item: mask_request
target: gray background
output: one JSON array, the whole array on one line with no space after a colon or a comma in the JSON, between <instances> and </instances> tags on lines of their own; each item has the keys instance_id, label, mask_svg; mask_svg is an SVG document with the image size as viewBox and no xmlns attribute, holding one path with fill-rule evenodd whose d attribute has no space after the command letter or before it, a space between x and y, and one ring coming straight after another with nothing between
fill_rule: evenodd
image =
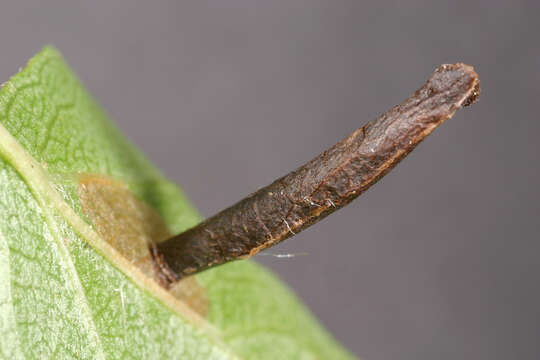
<instances>
[{"instance_id":1,"label":"gray background","mask_svg":"<svg viewBox=\"0 0 540 360\"><path fill-rule=\"evenodd\" d=\"M275 253L308 253L288 260L261 255L256 259L275 270L298 294L336 337L355 353L367 359L538 359L540 355L540 244L538 240L539 180L540 21L538 1L391 1L385 2L321 0L109 1L66 1L2 2L0 6L0 78L6 80L47 42L58 47L91 91L135 143L171 178L179 183L206 217L294 168L411 94L440 63L462 61L474 65L482 79L483 93L478 104L460 112L438 130L388 176L349 207L269 252Z\"/></svg>"}]
</instances>

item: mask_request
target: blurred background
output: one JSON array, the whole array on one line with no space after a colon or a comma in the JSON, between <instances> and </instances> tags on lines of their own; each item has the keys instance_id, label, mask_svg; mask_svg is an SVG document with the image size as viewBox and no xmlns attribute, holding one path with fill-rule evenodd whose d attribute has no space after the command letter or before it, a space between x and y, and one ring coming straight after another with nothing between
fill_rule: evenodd
<instances>
[{"instance_id":1,"label":"blurred background","mask_svg":"<svg viewBox=\"0 0 540 360\"><path fill-rule=\"evenodd\" d=\"M6 80L45 44L54 44L131 140L172 179L180 184L203 215L209 216L306 161L413 93L440 63L466 62L476 67L484 88L479 103L462 111L438 129L397 168L353 204L269 252L273 254L305 254L292 258L256 257L289 284L329 330L350 350L367 360L400 359L540 359L540 244L539 239L540 189L540 115L540 3L533 1L373 1L343 0L86 1L3 1L0 7L0 79Z\"/></svg>"}]
</instances>

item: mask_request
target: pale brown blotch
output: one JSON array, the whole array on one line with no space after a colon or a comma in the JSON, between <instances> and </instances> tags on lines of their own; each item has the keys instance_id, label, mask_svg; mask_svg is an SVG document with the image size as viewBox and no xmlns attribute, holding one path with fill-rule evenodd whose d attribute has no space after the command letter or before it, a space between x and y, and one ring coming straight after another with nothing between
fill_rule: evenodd
<instances>
[{"instance_id":1,"label":"pale brown blotch","mask_svg":"<svg viewBox=\"0 0 540 360\"><path fill-rule=\"evenodd\" d=\"M128 190L127 186L119 181L103 175L95 174L81 174L79 178L78 192L83 211L89 219L100 236L148 276L157 280L159 275L150 254L149 246L152 241L158 243L167 239L171 235L165 223L159 214L151 207L139 199ZM204 316L208 313L208 300L205 289L200 285L194 277L187 277L173 285L169 290L173 295L183 301L200 314Z\"/></svg>"}]
</instances>

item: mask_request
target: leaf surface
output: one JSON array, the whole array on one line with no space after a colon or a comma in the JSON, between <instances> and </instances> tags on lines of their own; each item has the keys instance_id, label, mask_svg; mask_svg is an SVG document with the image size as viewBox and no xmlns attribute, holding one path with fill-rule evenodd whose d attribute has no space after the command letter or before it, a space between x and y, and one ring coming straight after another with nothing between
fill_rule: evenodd
<instances>
[{"instance_id":1,"label":"leaf surface","mask_svg":"<svg viewBox=\"0 0 540 360\"><path fill-rule=\"evenodd\" d=\"M351 357L318 324L296 298L266 270L251 261L239 261L201 273L174 291L166 291L153 280L147 257L146 241L185 230L198 222L200 217L179 189L166 178L126 140L84 88L55 49L48 47L32 59L26 67L3 86L0 92L0 333L0 357L12 359L278 359L338 359Z\"/></svg>"}]
</instances>

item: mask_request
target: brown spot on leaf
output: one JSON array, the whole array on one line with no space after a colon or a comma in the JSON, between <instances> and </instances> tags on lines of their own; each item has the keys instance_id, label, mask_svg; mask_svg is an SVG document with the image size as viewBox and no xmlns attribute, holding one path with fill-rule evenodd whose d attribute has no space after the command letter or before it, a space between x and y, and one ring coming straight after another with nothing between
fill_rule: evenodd
<instances>
[{"instance_id":1,"label":"brown spot on leaf","mask_svg":"<svg viewBox=\"0 0 540 360\"><path fill-rule=\"evenodd\" d=\"M132 194L125 184L104 175L92 174L84 174L79 177L78 192L83 212L89 219L100 236L142 271L146 275L161 283L159 278L160 274L155 265L150 254L149 245L153 242L157 243L166 240L170 235L166 225L160 215L151 207ZM208 309L208 300L205 290L194 277L187 277L173 286L170 290L173 295L186 303L201 315L206 316Z\"/></svg>"},{"instance_id":2,"label":"brown spot on leaf","mask_svg":"<svg viewBox=\"0 0 540 360\"><path fill-rule=\"evenodd\" d=\"M172 284L170 291L174 296L182 300L189 306L194 309L200 314L204 316L208 315L209 305L208 299L206 295L205 290L198 282L194 276L188 276Z\"/></svg>"}]
</instances>

